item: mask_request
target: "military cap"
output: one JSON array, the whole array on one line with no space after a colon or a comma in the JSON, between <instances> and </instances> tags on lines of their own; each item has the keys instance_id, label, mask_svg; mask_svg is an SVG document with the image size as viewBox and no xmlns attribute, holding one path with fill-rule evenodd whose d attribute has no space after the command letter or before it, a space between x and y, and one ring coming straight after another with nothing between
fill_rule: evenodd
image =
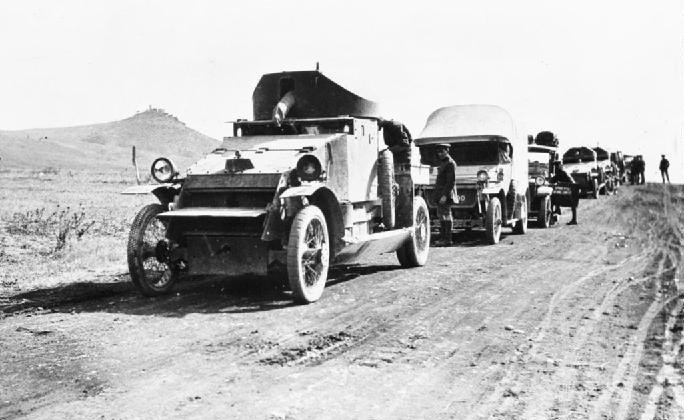
<instances>
[{"instance_id":1,"label":"military cap","mask_svg":"<svg viewBox=\"0 0 684 420\"><path fill-rule=\"evenodd\" d=\"M436 149L450 149L451 145L447 143L439 143L441 144L436 144Z\"/></svg>"}]
</instances>

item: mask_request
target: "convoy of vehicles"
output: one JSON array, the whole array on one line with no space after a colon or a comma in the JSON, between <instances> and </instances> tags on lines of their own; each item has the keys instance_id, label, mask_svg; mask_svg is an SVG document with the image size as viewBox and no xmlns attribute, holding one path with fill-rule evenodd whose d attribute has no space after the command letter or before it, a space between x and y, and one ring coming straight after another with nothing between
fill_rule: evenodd
<instances>
[{"instance_id":1,"label":"convoy of vehicles","mask_svg":"<svg viewBox=\"0 0 684 420\"><path fill-rule=\"evenodd\" d=\"M422 166L405 141L410 135L401 124L379 118L376 104L347 91L317 71L269 73L261 78L253 94L254 121L240 120L234 123L234 137L228 137L210 154L188 168L186 176L181 176L167 158L156 159L152 167L152 176L161 184L134 189L128 193L153 193L160 202L145 206L134 219L128 242L128 263L133 282L142 293L151 296L169 292L181 273L192 275L228 275L255 274L287 279L295 300L304 303L315 302L322 294L331 264L354 262L368 253L396 252L400 264L405 267L422 266L427 261L430 237L430 213L418 187L429 184L429 168Z\"/></svg>"},{"instance_id":2,"label":"convoy of vehicles","mask_svg":"<svg viewBox=\"0 0 684 420\"><path fill-rule=\"evenodd\" d=\"M484 228L486 241L490 244L499 243L502 227L512 227L515 233L524 234L527 230L527 199L528 181L527 138L516 133L516 127L510 114L502 108L491 105L456 105L437 109L429 116L424 129L414 142L420 149L421 163L434 167L438 164L436 150L438 144L450 144L450 156L456 161L456 186L459 200L451 206L455 229ZM436 173L434 169L429 184L421 186L432 215L436 212L435 198L432 194Z\"/></svg>"},{"instance_id":3,"label":"convoy of vehicles","mask_svg":"<svg viewBox=\"0 0 684 420\"><path fill-rule=\"evenodd\" d=\"M307 304L321 298L331 264L356 262L366 254L395 252L401 267L419 267L427 262L431 233L431 220L435 219L436 205L434 194L438 144L450 144L449 153L456 163L457 198L451 207L455 229L483 228L487 244L498 244L503 227L511 227L514 233L526 234L528 217L536 218L537 226L547 229L551 222L551 179L558 154L558 139L548 130L528 139L518 133L513 119L505 109L491 105L459 105L439 108L430 115L414 146L409 132L403 124L381 118L376 104L351 93L317 71L271 73L261 77L253 93L253 119L233 122L233 136L224 138L218 147L181 174L169 159L159 158L152 163L151 174L158 184L128 188L127 194L153 194L159 202L143 207L133 221L126 250L131 280L143 295L153 296L170 292L180 275L264 275L289 286L296 301ZM630 157L601 148L571 147L562 156L565 167L584 194L597 198L600 190L610 191L629 174Z\"/></svg>"}]
</instances>

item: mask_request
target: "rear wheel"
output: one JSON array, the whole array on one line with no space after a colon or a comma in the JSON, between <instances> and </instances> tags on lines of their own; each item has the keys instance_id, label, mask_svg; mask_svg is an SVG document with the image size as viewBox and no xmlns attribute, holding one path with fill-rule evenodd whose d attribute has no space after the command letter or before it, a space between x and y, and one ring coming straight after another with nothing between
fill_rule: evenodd
<instances>
[{"instance_id":1,"label":"rear wheel","mask_svg":"<svg viewBox=\"0 0 684 420\"><path fill-rule=\"evenodd\" d=\"M550 226L551 218L551 201L549 196L544 196L540 201L537 219L537 226L541 228L547 228Z\"/></svg>"},{"instance_id":2,"label":"rear wheel","mask_svg":"<svg viewBox=\"0 0 684 420\"><path fill-rule=\"evenodd\" d=\"M486 239L489 244L497 244L500 239L502 221L501 218L501 207L500 200L495 197L490 200L485 219L485 229Z\"/></svg>"},{"instance_id":3,"label":"rear wheel","mask_svg":"<svg viewBox=\"0 0 684 420\"><path fill-rule=\"evenodd\" d=\"M422 197L415 196L413 200L413 231L409 241L397 250L397 257L402 267L414 267L423 266L426 262L428 257L430 238L430 226L429 211L427 205Z\"/></svg>"},{"instance_id":4,"label":"rear wheel","mask_svg":"<svg viewBox=\"0 0 684 420\"><path fill-rule=\"evenodd\" d=\"M135 217L132 224L127 246L127 259L132 282L141 293L147 296L156 296L168 293L177 281L179 274L178 266L171 264L168 259L169 253L169 243L166 237L167 227L165 223L155 217L164 211L164 207L159 204L151 204L142 208Z\"/></svg>"},{"instance_id":5,"label":"rear wheel","mask_svg":"<svg viewBox=\"0 0 684 420\"><path fill-rule=\"evenodd\" d=\"M329 265L329 238L327 225L325 217L319 208L313 204L301 209L293 221L289 238L287 254L287 268L289 284L296 301L302 303L309 303L317 301L321 296L327 280Z\"/></svg>"}]
</instances>

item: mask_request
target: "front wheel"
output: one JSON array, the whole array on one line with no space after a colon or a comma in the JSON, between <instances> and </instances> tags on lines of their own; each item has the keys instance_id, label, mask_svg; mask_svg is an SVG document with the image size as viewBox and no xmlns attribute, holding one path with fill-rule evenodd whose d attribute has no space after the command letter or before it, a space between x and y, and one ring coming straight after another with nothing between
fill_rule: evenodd
<instances>
[{"instance_id":1,"label":"front wheel","mask_svg":"<svg viewBox=\"0 0 684 420\"><path fill-rule=\"evenodd\" d=\"M500 238L502 222L501 215L501 206L499 198L492 198L487 209L485 220L485 229L486 239L489 244L496 244L499 242Z\"/></svg>"},{"instance_id":2,"label":"front wheel","mask_svg":"<svg viewBox=\"0 0 684 420\"><path fill-rule=\"evenodd\" d=\"M430 238L430 226L429 211L425 200L419 196L415 196L413 200L413 231L411 237L407 243L397 250L397 257L402 267L414 267L423 266L426 262L428 257Z\"/></svg>"},{"instance_id":3,"label":"front wheel","mask_svg":"<svg viewBox=\"0 0 684 420\"><path fill-rule=\"evenodd\" d=\"M170 292L179 277L179 271L176 265L169 262L168 257L169 243L166 237L167 225L156 217L165 210L161 204L151 204L142 208L134 218L129 235L127 250L127 257L130 275L135 286L141 293L147 296L157 296Z\"/></svg>"},{"instance_id":4,"label":"front wheel","mask_svg":"<svg viewBox=\"0 0 684 420\"><path fill-rule=\"evenodd\" d=\"M549 196L544 196L540 202L537 219L537 226L540 228L549 228L551 220L551 201Z\"/></svg>"},{"instance_id":5,"label":"front wheel","mask_svg":"<svg viewBox=\"0 0 684 420\"><path fill-rule=\"evenodd\" d=\"M513 228L513 232L517 234L525 234L527 231L527 220L528 216L527 205L527 199L524 195L521 205L520 213L520 217Z\"/></svg>"},{"instance_id":6,"label":"front wheel","mask_svg":"<svg viewBox=\"0 0 684 420\"><path fill-rule=\"evenodd\" d=\"M310 205L300 210L293 221L289 237L287 256L287 269L289 284L293 292L294 298L298 303L312 303L320 298L327 280L329 265L329 235L325 217L319 208L314 205Z\"/></svg>"}]
</instances>

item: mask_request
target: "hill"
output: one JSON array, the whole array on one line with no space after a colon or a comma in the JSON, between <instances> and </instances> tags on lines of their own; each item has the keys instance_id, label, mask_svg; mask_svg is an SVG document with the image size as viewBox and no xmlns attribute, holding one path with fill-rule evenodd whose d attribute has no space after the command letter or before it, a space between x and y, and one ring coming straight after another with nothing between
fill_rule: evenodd
<instances>
[{"instance_id":1,"label":"hill","mask_svg":"<svg viewBox=\"0 0 684 420\"><path fill-rule=\"evenodd\" d=\"M131 147L136 146L139 166L144 169L157 156L168 156L179 162L179 166L185 166L217 146L218 142L214 139L188 127L182 121L160 109L151 108L119 121L97 124L70 127L33 129L14 131L0 131L0 164L5 168L15 168L38 169L48 167L63 169L119 169L131 166Z\"/></svg>"}]
</instances>

